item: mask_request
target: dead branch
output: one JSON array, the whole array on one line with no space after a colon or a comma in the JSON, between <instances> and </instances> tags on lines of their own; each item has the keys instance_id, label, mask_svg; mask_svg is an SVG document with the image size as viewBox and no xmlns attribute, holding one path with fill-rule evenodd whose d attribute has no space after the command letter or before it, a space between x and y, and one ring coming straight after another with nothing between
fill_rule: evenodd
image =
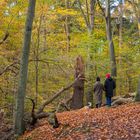
<instances>
[{"instance_id":1,"label":"dead branch","mask_svg":"<svg viewBox=\"0 0 140 140\"><path fill-rule=\"evenodd\" d=\"M35 114L35 118L37 119L41 119L49 116L51 114L46 112L42 112L38 114Z\"/></svg>"},{"instance_id":2,"label":"dead branch","mask_svg":"<svg viewBox=\"0 0 140 140\"><path fill-rule=\"evenodd\" d=\"M43 111L46 105L48 105L50 103L59 96L65 91L69 89L80 79L81 75L79 74L75 80L70 84L66 87L61 89L55 94L54 94L52 98L44 102L39 108L37 112L33 111L35 110L35 104L34 100L28 97L25 98L29 99L32 103L33 104L31 116L32 120L30 122L31 125L34 125L36 123L38 119L43 119L41 118L49 117L50 115L50 113L44 112ZM63 106L68 110L70 109L67 107L67 103L73 98L69 98L69 99L64 102L63 101ZM55 114L55 124L53 124L53 127L56 128L60 125L59 124L56 116Z\"/></svg>"},{"instance_id":3,"label":"dead branch","mask_svg":"<svg viewBox=\"0 0 140 140\"><path fill-rule=\"evenodd\" d=\"M35 101L31 98L26 96L26 98L30 100L32 102L33 106L32 107L31 115L34 119L35 115L35 110L34 112L35 108Z\"/></svg>"},{"instance_id":4,"label":"dead branch","mask_svg":"<svg viewBox=\"0 0 140 140\"><path fill-rule=\"evenodd\" d=\"M99 1L100 0L97 0L97 3L102 12L102 14L105 18L106 17L104 9L101 5Z\"/></svg>"},{"instance_id":5,"label":"dead branch","mask_svg":"<svg viewBox=\"0 0 140 140\"><path fill-rule=\"evenodd\" d=\"M0 45L4 43L4 40L5 42L8 37L9 37L9 33L7 32L6 32L3 38L0 42Z\"/></svg>"},{"instance_id":6,"label":"dead branch","mask_svg":"<svg viewBox=\"0 0 140 140\"><path fill-rule=\"evenodd\" d=\"M57 110L56 108L56 112L60 112L58 111L62 109L60 108L63 107L68 111L70 111L70 108L68 106L69 102L73 99L72 98L71 96L70 98L64 101L61 101L58 105Z\"/></svg>"},{"instance_id":7,"label":"dead branch","mask_svg":"<svg viewBox=\"0 0 140 140\"><path fill-rule=\"evenodd\" d=\"M12 67L17 64L19 64L19 62L13 62L13 63L5 67L1 73L0 71L0 75L4 74L6 72L11 70L11 66Z\"/></svg>"},{"instance_id":8,"label":"dead branch","mask_svg":"<svg viewBox=\"0 0 140 140\"><path fill-rule=\"evenodd\" d=\"M59 96L62 95L60 94L67 90L71 88L79 79L81 75L80 75L73 81L75 82L73 82L67 86L68 87L63 88L55 94L54 94L52 98L44 102L43 105L41 105L37 112L38 115L40 113L43 112L43 109L46 108L44 107L50 103Z\"/></svg>"},{"instance_id":9,"label":"dead branch","mask_svg":"<svg viewBox=\"0 0 140 140\"><path fill-rule=\"evenodd\" d=\"M80 0L76 1L78 2L79 6L80 9L84 19L87 27L89 27L89 23L87 18L82 7Z\"/></svg>"}]
</instances>

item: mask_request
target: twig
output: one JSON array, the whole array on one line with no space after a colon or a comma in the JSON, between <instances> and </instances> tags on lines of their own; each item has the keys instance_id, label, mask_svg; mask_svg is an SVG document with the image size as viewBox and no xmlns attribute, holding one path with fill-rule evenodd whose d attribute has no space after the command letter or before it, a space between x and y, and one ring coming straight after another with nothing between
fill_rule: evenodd
<instances>
[{"instance_id":1,"label":"twig","mask_svg":"<svg viewBox=\"0 0 140 140\"><path fill-rule=\"evenodd\" d=\"M87 27L89 27L89 24L85 14L82 8L80 0L77 0L77 1L79 5L79 7L83 16L84 19Z\"/></svg>"},{"instance_id":2,"label":"twig","mask_svg":"<svg viewBox=\"0 0 140 140\"><path fill-rule=\"evenodd\" d=\"M0 42L0 45L4 43L9 36L9 32L6 32L4 37L3 38Z\"/></svg>"},{"instance_id":3,"label":"twig","mask_svg":"<svg viewBox=\"0 0 140 140\"><path fill-rule=\"evenodd\" d=\"M17 64L19 64L19 62L13 62L13 63L5 67L3 71L1 73L0 71L0 75L1 75L10 70L12 69L10 68Z\"/></svg>"},{"instance_id":4,"label":"twig","mask_svg":"<svg viewBox=\"0 0 140 140\"><path fill-rule=\"evenodd\" d=\"M100 0L97 0L98 5L102 12L102 14L105 18L106 16L104 10L99 1Z\"/></svg>"}]
</instances>

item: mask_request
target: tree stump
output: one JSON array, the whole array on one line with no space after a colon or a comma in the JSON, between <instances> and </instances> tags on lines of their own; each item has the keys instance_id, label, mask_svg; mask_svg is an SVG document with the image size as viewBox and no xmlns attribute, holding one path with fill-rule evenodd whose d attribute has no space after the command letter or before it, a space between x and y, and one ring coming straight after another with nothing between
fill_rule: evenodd
<instances>
[{"instance_id":1,"label":"tree stump","mask_svg":"<svg viewBox=\"0 0 140 140\"><path fill-rule=\"evenodd\" d=\"M73 88L74 89L73 92L72 100L71 105L71 107L70 105L71 109L79 109L83 107L84 90L84 78L85 80L84 72L84 68L85 68L83 60L81 56L79 56L76 58L75 73L74 77L76 78L79 77L79 79L74 83Z\"/></svg>"}]
</instances>

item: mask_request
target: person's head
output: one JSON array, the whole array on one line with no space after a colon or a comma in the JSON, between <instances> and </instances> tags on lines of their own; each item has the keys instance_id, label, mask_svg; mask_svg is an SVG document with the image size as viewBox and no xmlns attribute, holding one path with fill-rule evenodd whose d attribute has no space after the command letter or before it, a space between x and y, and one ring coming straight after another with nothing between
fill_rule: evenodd
<instances>
[{"instance_id":1,"label":"person's head","mask_svg":"<svg viewBox=\"0 0 140 140\"><path fill-rule=\"evenodd\" d=\"M110 78L111 77L110 73L107 73L106 76L106 78Z\"/></svg>"},{"instance_id":2,"label":"person's head","mask_svg":"<svg viewBox=\"0 0 140 140\"><path fill-rule=\"evenodd\" d=\"M100 81L100 77L98 77L97 76L96 81Z\"/></svg>"}]
</instances>

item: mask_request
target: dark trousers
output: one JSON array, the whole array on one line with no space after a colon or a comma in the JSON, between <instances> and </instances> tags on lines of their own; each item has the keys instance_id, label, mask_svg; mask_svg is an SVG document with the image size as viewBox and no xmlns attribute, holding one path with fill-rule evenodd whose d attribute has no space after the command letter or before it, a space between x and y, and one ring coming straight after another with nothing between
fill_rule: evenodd
<instances>
[{"instance_id":1,"label":"dark trousers","mask_svg":"<svg viewBox=\"0 0 140 140\"><path fill-rule=\"evenodd\" d=\"M111 97L106 97L106 104L107 106L111 106Z\"/></svg>"},{"instance_id":2,"label":"dark trousers","mask_svg":"<svg viewBox=\"0 0 140 140\"><path fill-rule=\"evenodd\" d=\"M101 103L97 103L99 104L96 104L96 108L100 108L101 107Z\"/></svg>"}]
</instances>

